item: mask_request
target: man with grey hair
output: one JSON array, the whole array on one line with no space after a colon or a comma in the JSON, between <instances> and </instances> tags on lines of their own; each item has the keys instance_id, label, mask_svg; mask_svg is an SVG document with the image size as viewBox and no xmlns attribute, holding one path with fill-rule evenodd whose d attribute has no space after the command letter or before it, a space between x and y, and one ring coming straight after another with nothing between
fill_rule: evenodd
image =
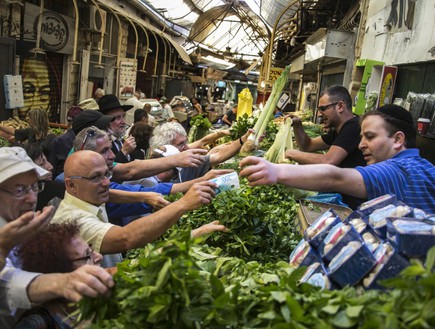
<instances>
[{"instance_id":1,"label":"man with grey hair","mask_svg":"<svg viewBox=\"0 0 435 329\"><path fill-rule=\"evenodd\" d=\"M145 177L149 177L172 168L179 167L198 167L205 161L204 156L207 152L206 150L198 149L192 149L185 152L160 159L137 160L126 163L113 163L115 157L111 158L111 163L108 168L113 171L113 181L120 182L138 179ZM77 135L74 144L74 149L77 150L89 149L88 144L92 139L95 144L96 138L92 138L97 131L96 129L86 130L86 133L81 133ZM108 150L105 148L99 153L101 154L105 153L109 154ZM107 146L112 147L110 137L107 142ZM104 134L108 136L105 132L98 134Z\"/></svg>"},{"instance_id":2,"label":"man with grey hair","mask_svg":"<svg viewBox=\"0 0 435 329\"><path fill-rule=\"evenodd\" d=\"M189 144L187 140L187 134L182 125L176 122L168 122L158 126L154 129L153 136L150 141L150 145L151 149L156 149L164 145L174 145L181 153L188 152L191 148L202 147L218 138L222 137L221 133L218 132L208 135L202 139ZM212 166L218 164L227 160L238 153L250 134L254 132L250 128L247 133L239 139L228 144L216 146L207 153L201 166L194 168L184 168L181 172L181 181L183 182L191 180L202 176L209 171ZM225 130L222 134L228 134Z\"/></svg>"}]
</instances>

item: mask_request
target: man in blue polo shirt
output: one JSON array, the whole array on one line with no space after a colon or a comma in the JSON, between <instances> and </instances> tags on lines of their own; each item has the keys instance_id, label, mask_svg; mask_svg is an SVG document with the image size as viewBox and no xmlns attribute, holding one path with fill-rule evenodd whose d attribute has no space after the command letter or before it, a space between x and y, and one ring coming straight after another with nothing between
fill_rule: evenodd
<instances>
[{"instance_id":1,"label":"man in blue polo shirt","mask_svg":"<svg viewBox=\"0 0 435 329\"><path fill-rule=\"evenodd\" d=\"M411 114L400 106L392 105L386 105L364 115L361 122L361 141L359 146L368 165L364 167L348 168L340 168L330 165L321 164L317 165L295 165L272 164L263 159L255 157L248 157L240 162L240 166L245 168L239 173L243 177L247 177L251 185L259 185L280 183L302 189L324 191L336 191L361 198L370 199L386 194L395 194L397 198L410 206L419 208L431 214L435 214L435 166L428 161L420 157L419 152L416 148L416 134Z\"/></svg>"}]
</instances>

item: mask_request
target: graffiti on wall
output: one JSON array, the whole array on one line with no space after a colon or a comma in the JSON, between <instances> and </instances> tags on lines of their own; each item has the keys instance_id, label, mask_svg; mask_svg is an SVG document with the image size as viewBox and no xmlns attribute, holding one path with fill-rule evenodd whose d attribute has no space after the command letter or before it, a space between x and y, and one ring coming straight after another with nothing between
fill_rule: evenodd
<instances>
[{"instance_id":1,"label":"graffiti on wall","mask_svg":"<svg viewBox=\"0 0 435 329\"><path fill-rule=\"evenodd\" d=\"M21 71L23 87L24 107L19 109L19 113L20 117L25 117L28 110L35 108L41 108L47 111L51 122L55 122L59 120L60 103L61 79L55 67L56 60L49 66L50 59L44 60L33 58L25 58L22 63Z\"/></svg>"}]
</instances>

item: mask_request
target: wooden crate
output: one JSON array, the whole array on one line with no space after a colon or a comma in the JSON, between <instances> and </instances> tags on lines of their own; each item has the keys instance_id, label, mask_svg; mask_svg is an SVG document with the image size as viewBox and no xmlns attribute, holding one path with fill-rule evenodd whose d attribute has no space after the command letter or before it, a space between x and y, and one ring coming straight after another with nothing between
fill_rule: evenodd
<instances>
[{"instance_id":1,"label":"wooden crate","mask_svg":"<svg viewBox=\"0 0 435 329\"><path fill-rule=\"evenodd\" d=\"M342 221L351 214L353 210L347 207L326 203L309 200L303 199L305 200L299 200L299 211L298 215L299 223L299 230L302 235L306 228L312 224L318 217L327 211L332 208L339 216Z\"/></svg>"}]
</instances>

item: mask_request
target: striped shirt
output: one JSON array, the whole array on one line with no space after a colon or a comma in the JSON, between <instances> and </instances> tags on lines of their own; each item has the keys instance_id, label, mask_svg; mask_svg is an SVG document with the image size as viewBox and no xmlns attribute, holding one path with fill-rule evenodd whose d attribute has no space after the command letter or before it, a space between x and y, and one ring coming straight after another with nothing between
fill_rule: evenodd
<instances>
[{"instance_id":1,"label":"striped shirt","mask_svg":"<svg viewBox=\"0 0 435 329\"><path fill-rule=\"evenodd\" d=\"M419 149L408 149L398 153L391 158L385 161L364 167L355 167L362 176L367 190L367 197L369 200L386 194L395 194L398 200L402 201L408 205L414 207L419 208L431 214L435 214L435 166L425 159L419 157Z\"/></svg>"}]
</instances>

